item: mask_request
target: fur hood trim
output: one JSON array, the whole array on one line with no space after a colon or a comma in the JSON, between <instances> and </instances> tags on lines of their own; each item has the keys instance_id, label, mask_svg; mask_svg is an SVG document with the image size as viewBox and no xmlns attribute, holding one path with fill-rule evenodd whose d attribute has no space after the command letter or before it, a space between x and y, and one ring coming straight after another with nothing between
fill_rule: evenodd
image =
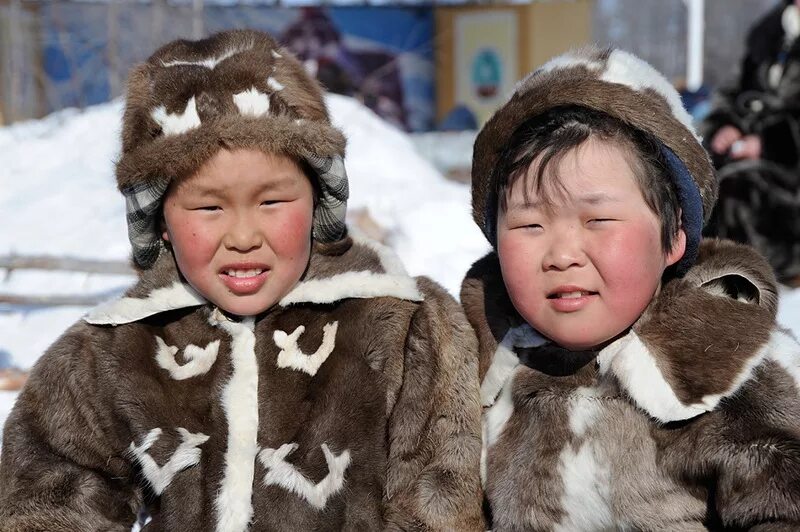
<instances>
[{"instance_id":1,"label":"fur hood trim","mask_svg":"<svg viewBox=\"0 0 800 532\"><path fill-rule=\"evenodd\" d=\"M361 237L347 237L337 242L330 244L315 243L308 269L304 277L278 304L283 307L302 303L327 304L350 298L392 297L410 301L422 301L424 297L415 279L407 275L399 259L390 248ZM209 302L182 279L178 272L171 254L163 252L152 269L143 272L139 282L121 298L100 305L88 313L84 320L94 325L117 325L134 322L164 312L205 305Z\"/></svg>"},{"instance_id":2,"label":"fur hood trim","mask_svg":"<svg viewBox=\"0 0 800 532\"><path fill-rule=\"evenodd\" d=\"M727 241L707 240L701 243L698 263L684 277L667 282L628 333L599 352L596 360L600 373L617 380L623 392L639 407L660 422L685 420L715 409L723 399L734 395L753 375L754 369L767 357L789 360L800 355L800 347L791 336L779 330L775 321L777 284L766 261L749 247ZM492 405L504 383L520 363L514 349L538 346L532 339L538 336L514 310L506 293L495 254L491 253L473 266L463 284L461 299L470 322L476 330L480 344L482 399L484 406Z\"/></svg>"}]
</instances>

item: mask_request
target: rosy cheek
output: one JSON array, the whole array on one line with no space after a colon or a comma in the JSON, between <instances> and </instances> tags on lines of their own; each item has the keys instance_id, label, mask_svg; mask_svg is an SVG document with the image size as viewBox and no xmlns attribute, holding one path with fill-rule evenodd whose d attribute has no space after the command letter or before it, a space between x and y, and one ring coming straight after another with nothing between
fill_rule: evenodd
<instances>
[{"instance_id":1,"label":"rosy cheek","mask_svg":"<svg viewBox=\"0 0 800 532\"><path fill-rule=\"evenodd\" d=\"M292 208L287 210L284 214L278 235L273 245L277 253L293 258L302 258L300 256L305 254L310 245L311 230L312 222L312 215L309 208L302 206L292 206Z\"/></svg>"}]
</instances>

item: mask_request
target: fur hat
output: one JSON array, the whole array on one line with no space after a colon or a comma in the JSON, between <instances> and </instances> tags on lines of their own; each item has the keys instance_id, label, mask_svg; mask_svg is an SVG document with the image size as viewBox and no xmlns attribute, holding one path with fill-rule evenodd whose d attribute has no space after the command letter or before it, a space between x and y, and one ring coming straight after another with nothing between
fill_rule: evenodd
<instances>
[{"instance_id":1,"label":"fur hat","mask_svg":"<svg viewBox=\"0 0 800 532\"><path fill-rule=\"evenodd\" d=\"M251 148L304 160L316 172L321 192L314 215L313 235L317 241L332 242L342 238L346 232L344 221L348 188L343 160L346 142L342 133L331 125L319 84L307 74L301 64L265 33L248 29L222 32L200 41L174 41L157 50L146 62L134 68L129 78L122 133L122 154L116 169L118 187L126 198L128 228L136 266L149 269L164 248L159 227L161 202L170 183L191 176L221 148Z\"/></svg>"},{"instance_id":2,"label":"fur hat","mask_svg":"<svg viewBox=\"0 0 800 532\"><path fill-rule=\"evenodd\" d=\"M687 250L675 270L682 273L693 263L697 255L703 224L709 217L716 199L717 185L712 164L692 124L691 117L682 105L679 94L666 79L646 62L622 50L602 49L593 46L583 48L554 58L520 82L510 100L497 111L480 132L475 142L472 171L472 195L473 217L492 245L496 244L497 201L493 172L506 146L520 125L552 108L564 106L580 106L603 112L660 140L662 154L674 181L682 209L682 226L687 236Z\"/></svg>"}]
</instances>

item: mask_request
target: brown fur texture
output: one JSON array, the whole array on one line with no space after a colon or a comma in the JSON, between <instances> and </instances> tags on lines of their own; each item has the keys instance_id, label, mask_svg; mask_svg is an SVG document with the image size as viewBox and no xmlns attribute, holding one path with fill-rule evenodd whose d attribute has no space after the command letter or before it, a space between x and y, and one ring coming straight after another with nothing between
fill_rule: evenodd
<instances>
[{"instance_id":1,"label":"brown fur texture","mask_svg":"<svg viewBox=\"0 0 800 532\"><path fill-rule=\"evenodd\" d=\"M691 418L662 423L634 400L651 389L627 389L624 378L613 371L602 373L594 363L575 363L573 372L553 374L536 357L569 358L576 355L556 349L512 347L518 361L502 388L510 390L510 401L503 406L502 392L484 408L484 436L496 408L506 408L509 415L485 450L486 460L485 492L494 530L562 530L591 531L604 529L665 530L800 530L800 355L800 344L779 330L775 322L775 282L765 261L747 247L724 241L704 241L698 262L684 278L668 282L633 328L661 372L661 379L684 405L723 394L706 412ZM462 305L479 338L482 385L486 386L489 369L501 353L508 330L524 322L509 304L495 254L491 254L475 263L462 284Z\"/></svg>"},{"instance_id":2,"label":"brown fur texture","mask_svg":"<svg viewBox=\"0 0 800 532\"><path fill-rule=\"evenodd\" d=\"M265 485L268 468L255 458L251 501L253 514L248 530L483 530L478 464L480 449L476 340L456 302L433 282L420 277L415 283L424 300L382 296L366 298L342 296L330 303L301 302L274 307L257 317L254 324L258 422L256 440L259 449L277 449L291 442L298 446L285 460L313 484L330 474L321 446L326 444L335 457L349 451L350 463L344 471L342 488L330 495L322 510L280 485ZM229 420L222 392L235 376L234 340L211 322L221 316L209 304L172 309L116 326L77 323L58 340L37 364L6 425L0 467L0 530L6 532L96 530L130 530L139 510L146 510L153 519L143 530L214 530L227 458ZM317 244L306 279L334 279L337 274L359 271L381 276L385 269L372 247L346 239L334 244ZM181 444L180 428L209 438L199 446L198 462L177 470L160 496L132 451L157 427L163 431L147 452L159 467L167 464ZM314 374L280 365L275 332L306 327L296 344L305 357L322 346L324 327L334 321L338 324L333 350ZM216 359L206 372L178 381L156 361L157 338L177 348L176 363L187 365L189 344L201 347L220 341ZM141 299L181 279L166 253L127 296Z\"/></svg>"},{"instance_id":3,"label":"brown fur texture","mask_svg":"<svg viewBox=\"0 0 800 532\"><path fill-rule=\"evenodd\" d=\"M694 179L701 193L704 215L708 217L716 200L717 184L709 157L698 140L673 114L667 101L653 89L635 90L626 84L605 82L600 78L605 72L610 50L588 47L572 52L572 56L599 65L595 70L583 65L559 66L549 71L537 70L521 82L510 100L497 111L481 130L475 142L472 171L472 203L474 221L485 231L487 202L491 198L493 189L492 174L505 147L520 124L554 107L570 105L577 105L604 112L635 128L649 133L673 150L684 163Z\"/></svg>"},{"instance_id":4,"label":"brown fur texture","mask_svg":"<svg viewBox=\"0 0 800 532\"><path fill-rule=\"evenodd\" d=\"M187 178L221 148L249 148L306 159L312 156L344 155L345 140L340 131L331 126L319 84L305 72L301 64L264 33L250 30L238 30L221 33L202 41L175 41L161 48L130 73L122 133L122 155L117 165L117 181L120 189L140 183ZM202 126L177 136L164 136L150 113L161 105L168 114L183 113L193 95ZM270 97L270 113L257 118L242 116L234 105L233 95L253 88ZM211 69L168 65L177 58L182 61L224 56L228 51L240 51ZM284 87L278 91L268 82L271 77Z\"/></svg>"}]
</instances>

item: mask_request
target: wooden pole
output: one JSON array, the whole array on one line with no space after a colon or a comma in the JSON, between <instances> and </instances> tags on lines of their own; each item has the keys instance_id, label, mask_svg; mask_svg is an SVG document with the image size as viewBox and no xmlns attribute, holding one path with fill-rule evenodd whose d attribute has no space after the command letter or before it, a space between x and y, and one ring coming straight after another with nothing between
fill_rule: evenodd
<instances>
[{"instance_id":1,"label":"wooden pole","mask_svg":"<svg viewBox=\"0 0 800 532\"><path fill-rule=\"evenodd\" d=\"M135 272L129 263L125 261L109 261L49 256L44 255L36 256L22 256L21 255L0 255L0 269L5 269L10 271L18 269L31 269L48 270L69 271L100 274L133 275Z\"/></svg>"}]
</instances>

